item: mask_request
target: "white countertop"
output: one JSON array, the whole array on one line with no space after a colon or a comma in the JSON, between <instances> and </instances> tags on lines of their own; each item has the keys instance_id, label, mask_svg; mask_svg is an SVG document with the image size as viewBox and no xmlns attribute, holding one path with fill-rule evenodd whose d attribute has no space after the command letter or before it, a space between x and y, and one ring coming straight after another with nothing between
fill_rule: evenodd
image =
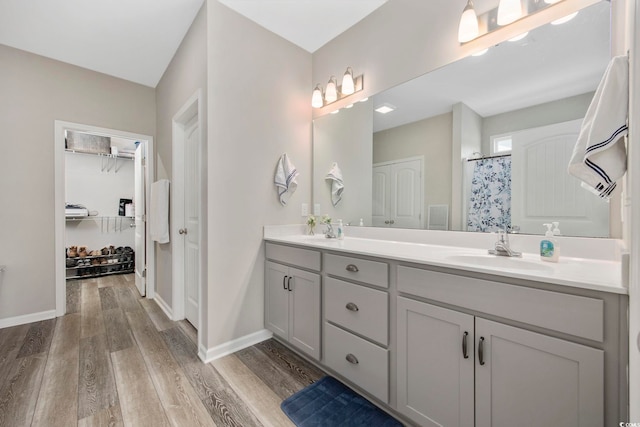
<instances>
[{"instance_id":1,"label":"white countertop","mask_svg":"<svg viewBox=\"0 0 640 427\"><path fill-rule=\"evenodd\" d=\"M266 241L290 244L294 245L369 256L454 269L508 277L620 294L628 294L628 289L622 285L621 262L566 257L560 256L559 263L543 262L538 255L524 253L523 258L511 258L488 255L486 250L448 246L348 237L343 240L327 239L322 235L286 235L282 236L265 236Z\"/></svg>"}]
</instances>

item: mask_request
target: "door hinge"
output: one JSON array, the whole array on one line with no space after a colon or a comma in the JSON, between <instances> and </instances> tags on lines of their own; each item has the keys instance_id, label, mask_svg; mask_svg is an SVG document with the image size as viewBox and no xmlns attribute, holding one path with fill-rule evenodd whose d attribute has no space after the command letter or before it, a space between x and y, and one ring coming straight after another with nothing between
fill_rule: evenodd
<instances>
[{"instance_id":1,"label":"door hinge","mask_svg":"<svg viewBox=\"0 0 640 427\"><path fill-rule=\"evenodd\" d=\"M146 278L147 273L147 269L145 268L142 272L142 277L145 278Z\"/></svg>"}]
</instances>

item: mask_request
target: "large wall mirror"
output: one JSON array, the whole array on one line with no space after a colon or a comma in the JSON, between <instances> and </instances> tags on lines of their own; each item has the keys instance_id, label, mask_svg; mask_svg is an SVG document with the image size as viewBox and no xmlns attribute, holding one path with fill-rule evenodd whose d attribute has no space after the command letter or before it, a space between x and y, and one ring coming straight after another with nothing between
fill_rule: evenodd
<instances>
[{"instance_id":1,"label":"large wall mirror","mask_svg":"<svg viewBox=\"0 0 640 427\"><path fill-rule=\"evenodd\" d=\"M610 2L603 1L583 9L569 22L544 25L519 38L496 45L483 55L468 57L378 94L352 106L314 120L314 205L322 211L353 225L375 226L440 230L490 231L507 226L515 233L544 234L543 223L559 221L563 236L609 237L609 204L581 187L579 181L567 174L567 167L584 115L611 56L610 42ZM336 163L345 181L342 199L335 205L331 197L332 181L324 178Z\"/></svg>"}]
</instances>

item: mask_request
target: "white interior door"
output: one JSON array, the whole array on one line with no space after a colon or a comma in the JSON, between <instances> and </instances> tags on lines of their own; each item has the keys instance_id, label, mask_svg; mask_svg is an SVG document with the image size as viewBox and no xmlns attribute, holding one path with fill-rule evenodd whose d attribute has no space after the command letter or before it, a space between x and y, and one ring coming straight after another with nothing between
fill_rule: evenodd
<instances>
[{"instance_id":1,"label":"white interior door","mask_svg":"<svg viewBox=\"0 0 640 427\"><path fill-rule=\"evenodd\" d=\"M185 139L185 155L184 159L185 165L184 193L185 199L184 209L185 227L184 241L185 267L184 275L185 291L185 317L194 327L198 329L199 295L198 287L200 270L199 259L200 247L198 237L200 233L200 161L199 157L200 133L197 116L186 126Z\"/></svg>"},{"instance_id":2,"label":"white interior door","mask_svg":"<svg viewBox=\"0 0 640 427\"><path fill-rule=\"evenodd\" d=\"M422 228L423 193L422 188L422 160L410 160L391 164L391 191L389 199L391 203L390 212L390 223L392 227L403 228Z\"/></svg>"},{"instance_id":3,"label":"white interior door","mask_svg":"<svg viewBox=\"0 0 640 427\"><path fill-rule=\"evenodd\" d=\"M145 241L146 235L145 206L145 146L141 142L137 147L135 152L134 191L135 238L135 284L142 297L146 295L146 245Z\"/></svg>"},{"instance_id":4,"label":"white interior door","mask_svg":"<svg viewBox=\"0 0 640 427\"><path fill-rule=\"evenodd\" d=\"M388 226L389 216L390 218L389 210L390 204L388 198L389 198L390 184L390 165L373 165L373 175L372 186L373 192L372 221L372 225L377 227ZM388 224L384 224L386 220Z\"/></svg>"},{"instance_id":5,"label":"white interior door","mask_svg":"<svg viewBox=\"0 0 640 427\"><path fill-rule=\"evenodd\" d=\"M609 205L606 201L582 188L579 180L568 174L567 169L580 128L582 119L520 131L512 134L512 187L511 226L520 226L520 232L528 234L540 234L544 232L543 223L559 221L562 234L574 236L609 237Z\"/></svg>"},{"instance_id":6,"label":"white interior door","mask_svg":"<svg viewBox=\"0 0 640 427\"><path fill-rule=\"evenodd\" d=\"M413 158L392 161L373 165L373 176L372 185L373 193L372 220L373 226L382 227L413 228L422 228L423 193L422 172L422 160Z\"/></svg>"}]
</instances>

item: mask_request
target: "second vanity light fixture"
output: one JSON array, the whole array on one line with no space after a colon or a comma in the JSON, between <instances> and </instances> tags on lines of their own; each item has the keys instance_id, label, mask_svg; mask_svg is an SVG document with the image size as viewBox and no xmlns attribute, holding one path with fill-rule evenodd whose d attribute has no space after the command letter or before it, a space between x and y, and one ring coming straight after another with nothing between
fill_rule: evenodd
<instances>
[{"instance_id":1,"label":"second vanity light fixture","mask_svg":"<svg viewBox=\"0 0 640 427\"><path fill-rule=\"evenodd\" d=\"M324 92L324 94L320 84L317 84L312 93L312 108L320 108L352 94L361 91L363 88L363 75L354 77L352 68L348 67L343 77L341 86L338 86L335 76L331 76Z\"/></svg>"},{"instance_id":2,"label":"second vanity light fixture","mask_svg":"<svg viewBox=\"0 0 640 427\"><path fill-rule=\"evenodd\" d=\"M464 8L460 20L458 32L458 41L461 43L466 43L478 37L482 30L482 34L492 31L498 28L512 23L520 19L561 1L563 0L499 0L498 7L478 16L474 8L473 0L468 0ZM566 17L553 22L556 25L567 21L574 17L577 12Z\"/></svg>"}]
</instances>

